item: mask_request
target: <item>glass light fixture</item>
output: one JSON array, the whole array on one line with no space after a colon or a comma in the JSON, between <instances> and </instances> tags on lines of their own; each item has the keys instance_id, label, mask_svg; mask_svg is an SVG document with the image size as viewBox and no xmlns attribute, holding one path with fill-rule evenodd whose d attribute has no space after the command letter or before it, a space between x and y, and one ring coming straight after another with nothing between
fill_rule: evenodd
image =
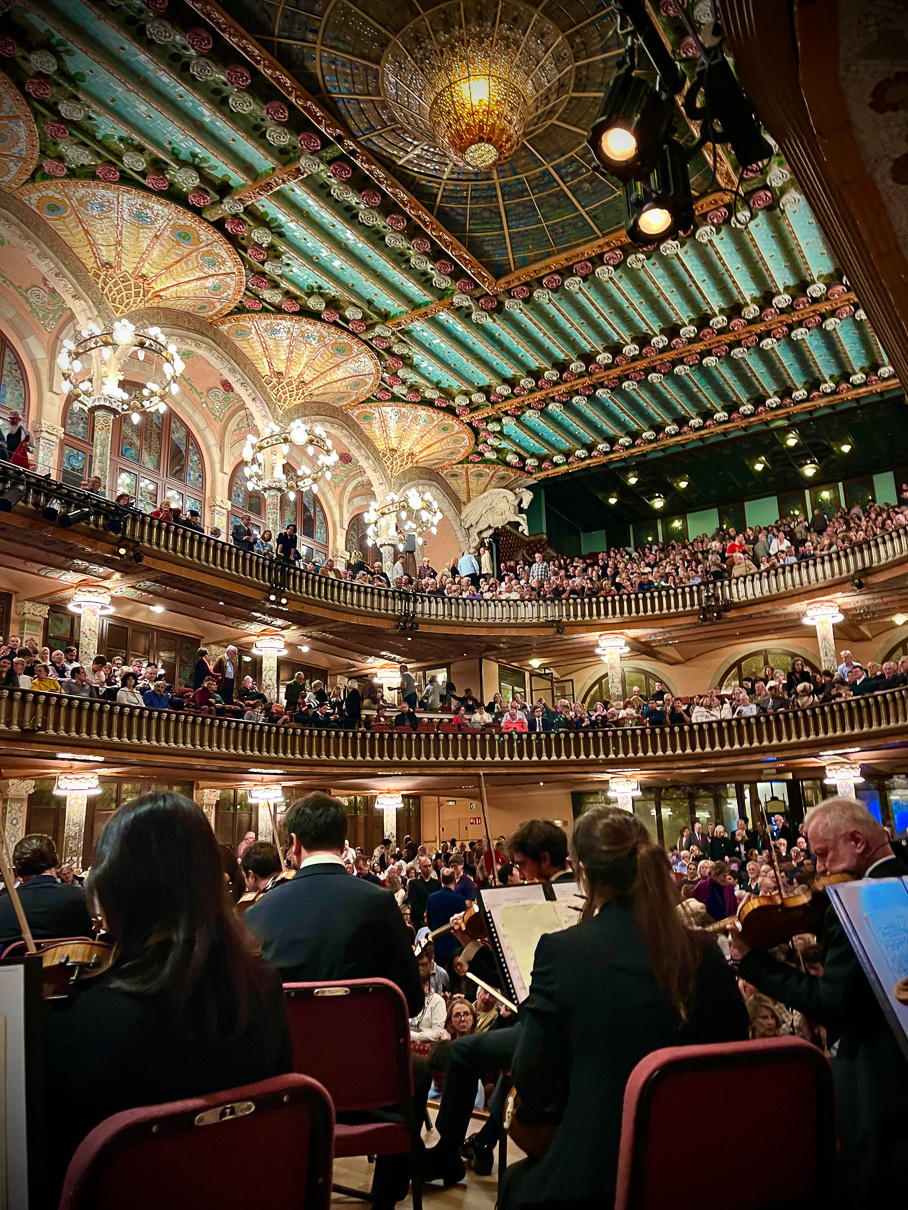
<instances>
[{"instance_id":1,"label":"glass light fixture","mask_svg":"<svg viewBox=\"0 0 908 1210\"><path fill-rule=\"evenodd\" d=\"M402 551L405 547L407 537L414 534L417 547L425 544L422 535L428 532L435 533L443 515L435 499L429 492L421 492L413 486L400 494L390 491L383 502L372 501L364 518L367 525L367 545L394 544Z\"/></svg>"},{"instance_id":2,"label":"glass light fixture","mask_svg":"<svg viewBox=\"0 0 908 1210\"><path fill-rule=\"evenodd\" d=\"M107 330L94 323L82 330L78 341L66 339L56 361L63 374L61 385L64 394L71 394L77 407L93 410L101 407L132 414L135 423L140 423L142 414L154 412L164 413L172 397L179 393L178 379L185 367L174 342L169 342L159 326L138 329L130 320L121 317ZM133 353L143 363L147 354L152 361L152 374L140 388L129 391L120 385L124 377L122 367ZM99 364L94 364L95 353L100 358ZM95 389L100 378L100 389Z\"/></svg>"},{"instance_id":3,"label":"glass light fixture","mask_svg":"<svg viewBox=\"0 0 908 1210\"><path fill-rule=\"evenodd\" d=\"M286 428L270 422L259 439L248 433L243 451L244 471L248 487L260 491L268 478L265 465L267 451L277 451L273 473L274 479L292 499L297 492L317 491L317 483L322 476L331 479L331 469L340 459L322 425L308 427L302 419L296 419ZM305 449L311 463L301 462L298 469L284 460L292 445Z\"/></svg>"}]
</instances>

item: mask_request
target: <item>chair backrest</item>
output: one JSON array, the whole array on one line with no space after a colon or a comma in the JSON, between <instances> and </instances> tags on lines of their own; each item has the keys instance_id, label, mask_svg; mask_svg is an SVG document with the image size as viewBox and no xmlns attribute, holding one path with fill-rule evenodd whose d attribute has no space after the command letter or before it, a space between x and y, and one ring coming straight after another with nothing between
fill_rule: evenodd
<instances>
[{"instance_id":1,"label":"chair backrest","mask_svg":"<svg viewBox=\"0 0 908 1210\"><path fill-rule=\"evenodd\" d=\"M742 1086L748 1071L757 1077L761 1088L785 1091L770 1099L773 1137L798 1137L798 1165L787 1167L785 1182L774 1199L771 1182L756 1180L735 1183L734 1210L771 1210L775 1207L835 1205L835 1126L833 1085L830 1064L818 1049L800 1038L784 1038L670 1048L654 1051L636 1065L625 1088L615 1210L662 1210L678 1201L678 1174L689 1169L691 1134L682 1124L689 1121L693 1106L706 1113L727 1103L729 1088ZM728 1203L728 1188L724 1181L704 1182L697 1191L698 1210L724 1210Z\"/></svg>"},{"instance_id":2,"label":"chair backrest","mask_svg":"<svg viewBox=\"0 0 908 1210\"><path fill-rule=\"evenodd\" d=\"M439 726L439 732L447 734L452 733L459 733L461 729L459 724L453 721L448 722L442 721Z\"/></svg>"},{"instance_id":3,"label":"chair backrest","mask_svg":"<svg viewBox=\"0 0 908 1210\"><path fill-rule=\"evenodd\" d=\"M285 1012L291 1040L294 1069L319 1081L329 1090L337 1112L374 1109L404 1104L412 1094L412 1071L407 1003L398 987L384 978L315 983L292 983L284 985Z\"/></svg>"},{"instance_id":4,"label":"chair backrest","mask_svg":"<svg viewBox=\"0 0 908 1210\"><path fill-rule=\"evenodd\" d=\"M331 1196L334 1111L326 1090L309 1077L295 1073L210 1095L122 1112L104 1120L82 1141L69 1165L58 1210L159 1210L163 1207L209 1207L234 1205L243 1186L245 1167L253 1157L269 1203L287 1210L328 1210ZM267 1156L273 1161L260 1167Z\"/></svg>"}]
</instances>

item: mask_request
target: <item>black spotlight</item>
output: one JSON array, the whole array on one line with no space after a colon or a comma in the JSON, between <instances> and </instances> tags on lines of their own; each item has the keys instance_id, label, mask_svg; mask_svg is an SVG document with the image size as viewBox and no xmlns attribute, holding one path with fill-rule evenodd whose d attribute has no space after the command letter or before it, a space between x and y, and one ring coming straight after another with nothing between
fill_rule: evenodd
<instances>
[{"instance_id":1,"label":"black spotlight","mask_svg":"<svg viewBox=\"0 0 908 1210\"><path fill-rule=\"evenodd\" d=\"M699 622L706 623L710 620L709 614L704 606L699 612L698 617Z\"/></svg>"},{"instance_id":2,"label":"black spotlight","mask_svg":"<svg viewBox=\"0 0 908 1210\"><path fill-rule=\"evenodd\" d=\"M117 535L121 533L123 529L123 519L115 515L111 515L106 518L105 525L108 532Z\"/></svg>"},{"instance_id":3,"label":"black spotlight","mask_svg":"<svg viewBox=\"0 0 908 1210\"><path fill-rule=\"evenodd\" d=\"M59 508L56 502L51 502L42 509L42 518L48 521L54 521L58 519L59 515Z\"/></svg>"},{"instance_id":4,"label":"black spotlight","mask_svg":"<svg viewBox=\"0 0 908 1210\"><path fill-rule=\"evenodd\" d=\"M863 579L860 576L856 575L853 576L851 581L852 585L855 589L859 591L863 589L864 585Z\"/></svg>"},{"instance_id":5,"label":"black spotlight","mask_svg":"<svg viewBox=\"0 0 908 1210\"><path fill-rule=\"evenodd\" d=\"M687 161L682 149L675 139L668 139L660 151L656 167L648 182L634 181L625 184L625 206L628 237L634 242L644 246L660 242L676 232L689 230L695 221Z\"/></svg>"},{"instance_id":6,"label":"black spotlight","mask_svg":"<svg viewBox=\"0 0 908 1210\"><path fill-rule=\"evenodd\" d=\"M137 563L142 563L144 560L144 556L140 550L137 549L132 551L132 560Z\"/></svg>"},{"instance_id":7,"label":"black spotlight","mask_svg":"<svg viewBox=\"0 0 908 1210\"><path fill-rule=\"evenodd\" d=\"M89 519L91 515L91 510L87 508L82 508L66 514L61 514L58 518L58 524L64 528L69 528L76 524L79 524Z\"/></svg>"},{"instance_id":8,"label":"black spotlight","mask_svg":"<svg viewBox=\"0 0 908 1210\"><path fill-rule=\"evenodd\" d=\"M420 627L419 623L413 620L410 624L411 631L419 631Z\"/></svg>"},{"instance_id":9,"label":"black spotlight","mask_svg":"<svg viewBox=\"0 0 908 1210\"><path fill-rule=\"evenodd\" d=\"M647 176L652 170L673 116L674 102L672 96L664 96L636 74L632 62L613 79L605 95L600 112L590 132L587 142L601 169L623 182Z\"/></svg>"},{"instance_id":10,"label":"black spotlight","mask_svg":"<svg viewBox=\"0 0 908 1210\"><path fill-rule=\"evenodd\" d=\"M288 604L288 598L282 595L279 602L281 606L286 607Z\"/></svg>"},{"instance_id":11,"label":"black spotlight","mask_svg":"<svg viewBox=\"0 0 908 1210\"><path fill-rule=\"evenodd\" d=\"M765 161L773 152L762 133L751 106L725 57L720 54L700 66L684 101L685 112L690 119L701 122L700 140L704 142L728 142L741 168Z\"/></svg>"},{"instance_id":12,"label":"black spotlight","mask_svg":"<svg viewBox=\"0 0 908 1210\"><path fill-rule=\"evenodd\" d=\"M21 502L25 495L25 487L17 485L10 485L4 491L0 499L0 511L9 513L15 505Z\"/></svg>"},{"instance_id":13,"label":"black spotlight","mask_svg":"<svg viewBox=\"0 0 908 1210\"><path fill-rule=\"evenodd\" d=\"M125 557L129 553L128 548L125 544L121 542L117 548L117 554L122 557Z\"/></svg>"},{"instance_id":14,"label":"black spotlight","mask_svg":"<svg viewBox=\"0 0 908 1210\"><path fill-rule=\"evenodd\" d=\"M562 623L558 623L555 627L555 634L558 636L563 636L565 632L565 628Z\"/></svg>"}]
</instances>

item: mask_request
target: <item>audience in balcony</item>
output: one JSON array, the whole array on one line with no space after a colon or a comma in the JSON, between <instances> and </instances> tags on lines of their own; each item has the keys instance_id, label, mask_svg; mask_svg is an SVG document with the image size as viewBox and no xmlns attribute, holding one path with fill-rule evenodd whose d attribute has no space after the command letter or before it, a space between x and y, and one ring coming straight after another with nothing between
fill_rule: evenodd
<instances>
[{"instance_id":1,"label":"audience in balcony","mask_svg":"<svg viewBox=\"0 0 908 1210\"><path fill-rule=\"evenodd\" d=\"M117 704L133 707L141 707L145 704L142 696L138 690L138 677L134 671L126 671L121 680L121 685L116 698Z\"/></svg>"}]
</instances>

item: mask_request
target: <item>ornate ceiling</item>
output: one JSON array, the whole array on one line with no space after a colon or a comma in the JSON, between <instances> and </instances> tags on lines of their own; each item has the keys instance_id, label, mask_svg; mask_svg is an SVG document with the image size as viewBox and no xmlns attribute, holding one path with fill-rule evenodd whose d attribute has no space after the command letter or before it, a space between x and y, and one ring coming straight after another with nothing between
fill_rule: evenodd
<instances>
[{"instance_id":1,"label":"ornate ceiling","mask_svg":"<svg viewBox=\"0 0 908 1210\"><path fill-rule=\"evenodd\" d=\"M440 443L406 448L445 467L463 498L514 473L548 477L668 451L692 442L870 404L900 385L780 152L755 176L722 156L693 161L697 222L690 236L641 250L627 244L614 185L592 172L584 141L619 48L609 10L569 0L558 6L491 0L480 11L544 50L539 87L519 147L493 171L472 172L442 155L415 89L426 72L413 56L452 23L453 6L355 2L231 3L229 15L210 0L16 0L5 13L0 50L12 87L0 88L0 133L14 131L0 147L0 179L80 258L117 309L152 302L214 320L257 368L272 412L281 419L305 400L349 408L382 450L395 449L428 413ZM687 72L699 53L671 0L662 0L659 27ZM316 333L322 361L312 361L291 332ZM703 28L713 19L710 2L691 5L691 18ZM469 29L478 29L479 0L462 9ZM675 132L693 140L679 113ZM15 184L29 165L32 183ZM395 411L394 436L384 422Z\"/></svg>"}]
</instances>

